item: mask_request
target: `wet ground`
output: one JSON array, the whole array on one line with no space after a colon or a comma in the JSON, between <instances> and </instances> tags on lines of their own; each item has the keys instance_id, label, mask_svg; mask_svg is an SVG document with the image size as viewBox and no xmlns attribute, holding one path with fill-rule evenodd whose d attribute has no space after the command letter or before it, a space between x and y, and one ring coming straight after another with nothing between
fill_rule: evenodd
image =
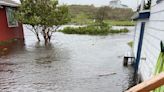
<instances>
[{"instance_id":1,"label":"wet ground","mask_svg":"<svg viewBox=\"0 0 164 92\"><path fill-rule=\"evenodd\" d=\"M122 57L126 51L131 50L126 43L133 39L133 32L125 34L112 35L106 36L95 36L73 35L68 35L61 33L55 33L53 39L52 46L46 47L42 44L36 43L36 41L32 34L25 30L26 40L26 44L24 48L15 48L15 50L7 56L0 57L0 92L121 92L125 90L129 85L129 81L131 81L131 76L132 72L130 68L126 68L122 66ZM132 30L134 28L129 28Z\"/></svg>"}]
</instances>

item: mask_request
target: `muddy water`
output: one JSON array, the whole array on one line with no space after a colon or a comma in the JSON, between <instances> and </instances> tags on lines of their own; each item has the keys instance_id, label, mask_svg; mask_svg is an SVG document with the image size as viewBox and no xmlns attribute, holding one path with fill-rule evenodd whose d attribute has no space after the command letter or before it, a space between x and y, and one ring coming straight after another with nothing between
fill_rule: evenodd
<instances>
[{"instance_id":1,"label":"muddy water","mask_svg":"<svg viewBox=\"0 0 164 92\"><path fill-rule=\"evenodd\" d=\"M37 43L32 33L31 33L25 29L26 43L25 48L15 48L15 51L6 56L0 58L0 92L121 92L126 89L129 85L132 70L130 68L126 68L122 66L122 58L125 52L130 49L126 43L133 39L133 31L127 34L123 34L104 36L95 36L73 35L68 35L61 33L55 33L52 44L51 46L46 47L41 43ZM129 28L132 30L134 28Z\"/></svg>"}]
</instances>

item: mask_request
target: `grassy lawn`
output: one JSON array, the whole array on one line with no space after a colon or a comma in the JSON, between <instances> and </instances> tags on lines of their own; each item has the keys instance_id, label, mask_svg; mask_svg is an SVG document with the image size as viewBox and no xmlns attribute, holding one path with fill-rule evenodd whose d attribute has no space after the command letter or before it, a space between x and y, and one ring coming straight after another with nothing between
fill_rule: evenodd
<instances>
[{"instance_id":1,"label":"grassy lawn","mask_svg":"<svg viewBox=\"0 0 164 92\"><path fill-rule=\"evenodd\" d=\"M105 24L106 23L113 26L134 26L135 24L135 22L129 21L122 21L110 20L105 20Z\"/></svg>"},{"instance_id":2,"label":"grassy lawn","mask_svg":"<svg viewBox=\"0 0 164 92\"><path fill-rule=\"evenodd\" d=\"M77 18L73 18L72 20L71 18L71 23L75 24L84 25L90 25L94 23L92 19L87 19L85 18L81 19Z\"/></svg>"},{"instance_id":3,"label":"grassy lawn","mask_svg":"<svg viewBox=\"0 0 164 92\"><path fill-rule=\"evenodd\" d=\"M111 20L105 20L104 22L111 26L134 26L135 24L135 22L129 21L125 21ZM92 19L88 19L84 17L80 18L73 18L71 21L71 23L79 24L83 25L87 25L85 24L89 25L94 24L94 20Z\"/></svg>"}]
</instances>

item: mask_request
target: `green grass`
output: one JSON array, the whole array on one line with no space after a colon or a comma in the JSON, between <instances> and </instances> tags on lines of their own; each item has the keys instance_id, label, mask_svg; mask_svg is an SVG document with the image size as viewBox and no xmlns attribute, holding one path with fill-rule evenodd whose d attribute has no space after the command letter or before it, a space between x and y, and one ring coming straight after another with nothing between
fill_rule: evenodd
<instances>
[{"instance_id":1,"label":"green grass","mask_svg":"<svg viewBox=\"0 0 164 92\"><path fill-rule=\"evenodd\" d=\"M94 23L93 20L88 18L88 15L81 13L79 14L75 17L71 19L71 23L79 24L81 25L85 25L88 24L86 25Z\"/></svg>"},{"instance_id":2,"label":"green grass","mask_svg":"<svg viewBox=\"0 0 164 92\"><path fill-rule=\"evenodd\" d=\"M81 19L75 18L77 19L73 18L75 19L71 19L71 23L81 25L89 25L94 23L92 19Z\"/></svg>"},{"instance_id":3,"label":"green grass","mask_svg":"<svg viewBox=\"0 0 164 92\"><path fill-rule=\"evenodd\" d=\"M4 46L12 43L17 41L17 39L9 39L11 40L4 41L0 41L0 46Z\"/></svg>"},{"instance_id":4,"label":"green grass","mask_svg":"<svg viewBox=\"0 0 164 92\"><path fill-rule=\"evenodd\" d=\"M135 42L131 41L127 43L129 44L128 45L132 48L134 44L134 43Z\"/></svg>"},{"instance_id":5,"label":"green grass","mask_svg":"<svg viewBox=\"0 0 164 92\"><path fill-rule=\"evenodd\" d=\"M110 29L109 33L126 33L130 31L126 28L122 29Z\"/></svg>"},{"instance_id":6,"label":"green grass","mask_svg":"<svg viewBox=\"0 0 164 92\"><path fill-rule=\"evenodd\" d=\"M112 26L134 26L135 24L135 22L129 21L122 21L110 20L105 20L104 22Z\"/></svg>"},{"instance_id":7,"label":"green grass","mask_svg":"<svg viewBox=\"0 0 164 92\"><path fill-rule=\"evenodd\" d=\"M62 32L66 34L79 34L94 35L105 35L112 34L121 33L125 33L129 32L129 30L125 28L126 29L114 30L109 27L104 27L100 28L99 26L88 26L86 27L73 28L69 27L65 28L62 30L59 31Z\"/></svg>"},{"instance_id":8,"label":"green grass","mask_svg":"<svg viewBox=\"0 0 164 92\"><path fill-rule=\"evenodd\" d=\"M126 21L112 20L104 20L104 22L111 26L134 26L135 24L135 22L128 20L130 21ZM83 16L84 17L73 18L71 19L71 23L79 24L84 25L89 25L94 24L94 20L92 19L88 19Z\"/></svg>"},{"instance_id":9,"label":"green grass","mask_svg":"<svg viewBox=\"0 0 164 92\"><path fill-rule=\"evenodd\" d=\"M94 35L107 35L108 33L108 29L110 28L104 28L102 29L90 26L88 27L84 27L74 28L68 27L62 30L59 31L67 34L81 34Z\"/></svg>"}]
</instances>

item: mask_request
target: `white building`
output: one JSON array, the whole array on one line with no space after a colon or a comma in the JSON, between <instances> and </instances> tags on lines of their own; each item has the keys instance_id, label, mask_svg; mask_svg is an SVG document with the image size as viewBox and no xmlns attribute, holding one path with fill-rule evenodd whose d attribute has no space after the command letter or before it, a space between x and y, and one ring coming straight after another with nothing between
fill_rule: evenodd
<instances>
[{"instance_id":1,"label":"white building","mask_svg":"<svg viewBox=\"0 0 164 92\"><path fill-rule=\"evenodd\" d=\"M123 5L120 0L112 0L111 2L110 0L109 6L113 8L128 8L128 6L127 5Z\"/></svg>"},{"instance_id":2,"label":"white building","mask_svg":"<svg viewBox=\"0 0 164 92\"><path fill-rule=\"evenodd\" d=\"M164 1L162 0L151 0L151 2L150 9L146 10L144 8L144 0L142 0L140 10L133 19L137 21L136 27L134 40L134 44L133 51L135 59L135 69L137 72L137 73L141 75L141 77L142 81L150 79L153 76L161 72L164 72L164 54L163 47L162 43L164 43ZM162 87L161 91L158 92L164 92L164 87Z\"/></svg>"}]
</instances>

